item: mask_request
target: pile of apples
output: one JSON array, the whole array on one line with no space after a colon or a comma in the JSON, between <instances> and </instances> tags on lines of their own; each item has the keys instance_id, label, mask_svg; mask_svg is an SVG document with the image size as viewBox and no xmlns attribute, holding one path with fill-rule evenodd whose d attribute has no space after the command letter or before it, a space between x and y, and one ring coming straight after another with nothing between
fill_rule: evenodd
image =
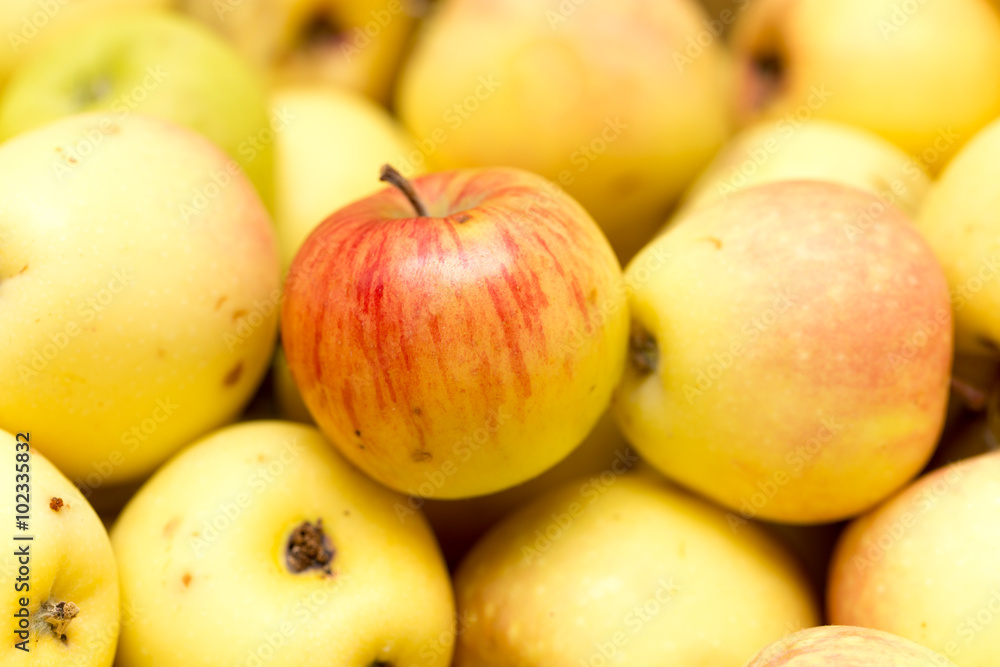
<instances>
[{"instance_id":1,"label":"pile of apples","mask_svg":"<svg viewBox=\"0 0 1000 667\"><path fill-rule=\"evenodd\" d=\"M0 521L4 665L448 667L997 667L1000 654L1000 6L986 0L189 0L3 0L0 16L0 288Z\"/></svg>"}]
</instances>

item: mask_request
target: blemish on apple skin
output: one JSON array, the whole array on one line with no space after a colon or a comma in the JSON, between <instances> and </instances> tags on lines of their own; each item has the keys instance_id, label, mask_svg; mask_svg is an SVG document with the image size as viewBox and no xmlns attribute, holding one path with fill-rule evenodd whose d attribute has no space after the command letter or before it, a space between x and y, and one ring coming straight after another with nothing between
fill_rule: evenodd
<instances>
[{"instance_id":1,"label":"blemish on apple skin","mask_svg":"<svg viewBox=\"0 0 1000 667\"><path fill-rule=\"evenodd\" d=\"M173 535L180 522L179 518L175 517L166 523L163 529L163 534L165 538L171 538Z\"/></svg>"},{"instance_id":2,"label":"blemish on apple skin","mask_svg":"<svg viewBox=\"0 0 1000 667\"><path fill-rule=\"evenodd\" d=\"M710 243L714 245L717 250L722 249L723 245L722 241L715 237L707 237L702 240Z\"/></svg>"},{"instance_id":3,"label":"blemish on apple skin","mask_svg":"<svg viewBox=\"0 0 1000 667\"><path fill-rule=\"evenodd\" d=\"M224 303L228 300L228 296L223 296L218 299L218 300L215 305L214 310L217 311L221 308Z\"/></svg>"},{"instance_id":4,"label":"blemish on apple skin","mask_svg":"<svg viewBox=\"0 0 1000 667\"><path fill-rule=\"evenodd\" d=\"M422 411L419 407L415 407L413 410L413 412L416 416L420 416L422 415Z\"/></svg>"},{"instance_id":5,"label":"blemish on apple skin","mask_svg":"<svg viewBox=\"0 0 1000 667\"><path fill-rule=\"evenodd\" d=\"M237 383L242 373L243 367L242 360L233 367L225 377L223 381L224 386L232 386Z\"/></svg>"},{"instance_id":6,"label":"blemish on apple skin","mask_svg":"<svg viewBox=\"0 0 1000 667\"><path fill-rule=\"evenodd\" d=\"M466 222L471 219L471 216L465 213L460 213L455 218L455 223L462 224Z\"/></svg>"},{"instance_id":7,"label":"blemish on apple skin","mask_svg":"<svg viewBox=\"0 0 1000 667\"><path fill-rule=\"evenodd\" d=\"M243 309L240 309L233 312L232 317L232 322L236 322L247 315L247 311Z\"/></svg>"},{"instance_id":8,"label":"blemish on apple skin","mask_svg":"<svg viewBox=\"0 0 1000 667\"><path fill-rule=\"evenodd\" d=\"M52 511L57 512L63 507L64 503L62 499L57 497L53 497L50 501L49 506Z\"/></svg>"},{"instance_id":9,"label":"blemish on apple skin","mask_svg":"<svg viewBox=\"0 0 1000 667\"><path fill-rule=\"evenodd\" d=\"M157 348L157 358L162 359L166 358L166 351L161 348Z\"/></svg>"},{"instance_id":10,"label":"blemish on apple skin","mask_svg":"<svg viewBox=\"0 0 1000 667\"><path fill-rule=\"evenodd\" d=\"M18 275L20 275L24 273L28 270L29 266L29 264L26 264L18 273Z\"/></svg>"},{"instance_id":11,"label":"blemish on apple skin","mask_svg":"<svg viewBox=\"0 0 1000 667\"><path fill-rule=\"evenodd\" d=\"M358 437L362 436L361 435L361 431L359 430L355 430L355 435Z\"/></svg>"},{"instance_id":12,"label":"blemish on apple skin","mask_svg":"<svg viewBox=\"0 0 1000 667\"><path fill-rule=\"evenodd\" d=\"M418 463L430 460L433 458L433 455L429 452L422 450L417 450L411 453L411 457L413 461Z\"/></svg>"},{"instance_id":13,"label":"blemish on apple skin","mask_svg":"<svg viewBox=\"0 0 1000 667\"><path fill-rule=\"evenodd\" d=\"M182 584L183 584L185 588L189 586L192 579L192 575L189 573L185 573L182 577Z\"/></svg>"}]
</instances>

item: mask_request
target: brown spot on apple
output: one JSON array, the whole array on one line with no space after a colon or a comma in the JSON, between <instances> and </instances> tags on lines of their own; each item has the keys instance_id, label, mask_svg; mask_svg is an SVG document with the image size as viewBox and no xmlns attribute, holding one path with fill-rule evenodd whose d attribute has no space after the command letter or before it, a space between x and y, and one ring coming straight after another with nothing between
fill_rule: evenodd
<instances>
[{"instance_id":1,"label":"brown spot on apple","mask_svg":"<svg viewBox=\"0 0 1000 667\"><path fill-rule=\"evenodd\" d=\"M703 239L703 240L714 245L715 249L722 249L724 243L719 239L715 237L707 237Z\"/></svg>"},{"instance_id":2,"label":"brown spot on apple","mask_svg":"<svg viewBox=\"0 0 1000 667\"><path fill-rule=\"evenodd\" d=\"M470 215L466 213L459 213L455 218L455 222L458 224L462 224L466 222L471 219Z\"/></svg>"},{"instance_id":3,"label":"brown spot on apple","mask_svg":"<svg viewBox=\"0 0 1000 667\"><path fill-rule=\"evenodd\" d=\"M189 586L192 580L192 575L189 573L185 573L182 577L182 583L185 588Z\"/></svg>"},{"instance_id":4,"label":"brown spot on apple","mask_svg":"<svg viewBox=\"0 0 1000 667\"><path fill-rule=\"evenodd\" d=\"M57 497L53 497L50 501L49 506L52 511L57 512L63 507L64 503L62 499Z\"/></svg>"},{"instance_id":5,"label":"brown spot on apple","mask_svg":"<svg viewBox=\"0 0 1000 667\"><path fill-rule=\"evenodd\" d=\"M228 372L223 381L224 386L233 386L238 382L241 376L243 368L243 364L241 360Z\"/></svg>"},{"instance_id":6,"label":"brown spot on apple","mask_svg":"<svg viewBox=\"0 0 1000 667\"><path fill-rule=\"evenodd\" d=\"M164 525L163 532L163 536L168 539L172 537L178 526L181 520L178 517L173 518Z\"/></svg>"},{"instance_id":7,"label":"brown spot on apple","mask_svg":"<svg viewBox=\"0 0 1000 667\"><path fill-rule=\"evenodd\" d=\"M228 297L226 296L221 296L217 301L214 308L215 311L219 311L222 306L228 299Z\"/></svg>"},{"instance_id":8,"label":"brown spot on apple","mask_svg":"<svg viewBox=\"0 0 1000 667\"><path fill-rule=\"evenodd\" d=\"M411 457L413 461L418 463L430 460L434 457L430 452L422 450L416 450L412 452Z\"/></svg>"},{"instance_id":9,"label":"brown spot on apple","mask_svg":"<svg viewBox=\"0 0 1000 667\"><path fill-rule=\"evenodd\" d=\"M18 275L20 275L24 273L28 270L29 266L29 264L27 264L22 267L18 273Z\"/></svg>"},{"instance_id":10,"label":"brown spot on apple","mask_svg":"<svg viewBox=\"0 0 1000 667\"><path fill-rule=\"evenodd\" d=\"M417 416L421 416L422 412L421 408L417 407L413 408L413 413Z\"/></svg>"},{"instance_id":11,"label":"brown spot on apple","mask_svg":"<svg viewBox=\"0 0 1000 667\"><path fill-rule=\"evenodd\" d=\"M234 311L232 315L232 322L236 322L247 315L247 311L243 309L239 309Z\"/></svg>"}]
</instances>

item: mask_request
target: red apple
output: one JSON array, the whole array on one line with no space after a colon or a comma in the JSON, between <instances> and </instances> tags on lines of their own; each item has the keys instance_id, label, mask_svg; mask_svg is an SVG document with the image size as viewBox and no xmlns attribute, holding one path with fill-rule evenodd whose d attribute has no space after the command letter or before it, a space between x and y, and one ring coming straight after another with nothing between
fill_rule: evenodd
<instances>
[{"instance_id":1,"label":"red apple","mask_svg":"<svg viewBox=\"0 0 1000 667\"><path fill-rule=\"evenodd\" d=\"M387 166L382 177L395 185L335 212L313 232L291 264L282 316L283 340L291 372L314 419L346 458L387 486L415 496L450 498L476 496L504 489L534 477L560 461L583 440L609 403L611 393L623 370L628 334L626 291L618 261L600 229L578 203L537 175L506 168L456 171L426 175L410 183Z\"/></svg>"}]
</instances>

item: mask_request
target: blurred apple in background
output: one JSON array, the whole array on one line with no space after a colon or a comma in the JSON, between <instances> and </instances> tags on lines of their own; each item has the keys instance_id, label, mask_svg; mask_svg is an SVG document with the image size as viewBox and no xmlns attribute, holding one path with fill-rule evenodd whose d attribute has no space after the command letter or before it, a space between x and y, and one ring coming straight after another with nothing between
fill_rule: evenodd
<instances>
[{"instance_id":1,"label":"blurred apple in background","mask_svg":"<svg viewBox=\"0 0 1000 667\"><path fill-rule=\"evenodd\" d=\"M37 0L4 0L0 5L0 35L4 36L7 46L0 50L0 90L4 86L10 74L24 58L45 43L59 38L63 30L88 20L114 15L133 10L152 9L164 9L173 5L174 0L58 0L54 2L41 2Z\"/></svg>"},{"instance_id":2,"label":"blurred apple in background","mask_svg":"<svg viewBox=\"0 0 1000 667\"><path fill-rule=\"evenodd\" d=\"M822 118L844 122L876 132L915 157L932 173L938 172L962 145L1000 112L1000 15L984 0L924 0L902 3L897 0L753 0L735 23L731 39L737 70L736 111L744 125L761 118Z\"/></svg>"},{"instance_id":3,"label":"blurred apple in background","mask_svg":"<svg viewBox=\"0 0 1000 667\"><path fill-rule=\"evenodd\" d=\"M1000 174L997 156L1000 149L1000 119L982 131L960 152L934 185L917 220L918 228L934 250L945 270L953 296L956 332L956 345L958 352L1000 358L1000 190L995 185Z\"/></svg>"},{"instance_id":4,"label":"blurred apple in background","mask_svg":"<svg viewBox=\"0 0 1000 667\"><path fill-rule=\"evenodd\" d=\"M0 560L0 575L8 583L0 607L9 624L8 638L0 652L0 663L7 665L78 665L82 667L111 667L119 633L120 612L118 571L107 533L94 511L73 484L34 448L35 435L33 430L25 435L0 431L0 465L11 499L0 508L0 519L15 534ZM28 515L27 526L23 531L15 531L15 515ZM15 511L20 503L29 505L29 511ZM20 625L22 610L26 610L25 626ZM24 651L14 645L24 641ZM32 540L17 540L32 535Z\"/></svg>"},{"instance_id":5,"label":"blurred apple in background","mask_svg":"<svg viewBox=\"0 0 1000 667\"><path fill-rule=\"evenodd\" d=\"M289 118L287 127L276 135L275 156L276 199L275 223L285 269L309 233L325 219L340 208L385 187L377 178L381 165L397 159L406 153L408 147L406 134L385 110L355 92L323 86L278 88L271 96L272 115Z\"/></svg>"},{"instance_id":6,"label":"blurred apple in background","mask_svg":"<svg viewBox=\"0 0 1000 667\"><path fill-rule=\"evenodd\" d=\"M559 184L596 218L623 262L632 256L661 226L677 196L724 142L729 130L729 103L725 78L728 63L721 40L713 37L704 24L707 15L693 0L589 0L585 2L498 0L442 0L420 32L415 49L401 76L396 98L400 116L414 135L417 150L408 163L443 168L507 165L536 172Z\"/></svg>"},{"instance_id":7,"label":"blurred apple in background","mask_svg":"<svg viewBox=\"0 0 1000 667\"><path fill-rule=\"evenodd\" d=\"M734 532L722 510L646 475L619 475L603 481L580 480L562 485L503 521L478 543L456 573L455 584L460 626L454 667L535 667L619 664L642 665L711 665L715 667L741 667L756 650L790 632L819 623L817 605L795 561L778 542L751 523ZM462 627L462 618L477 619Z\"/></svg>"},{"instance_id":8,"label":"blurred apple in background","mask_svg":"<svg viewBox=\"0 0 1000 667\"><path fill-rule=\"evenodd\" d=\"M1000 451L961 461L924 476L881 507L851 524L839 541L829 581L829 618L832 623L868 626L901 635L943 654L961 667L994 667L1000 651L1000 634L995 630L1000 611L1000 570L995 566L1000 543Z\"/></svg>"},{"instance_id":9,"label":"blurred apple in background","mask_svg":"<svg viewBox=\"0 0 1000 667\"><path fill-rule=\"evenodd\" d=\"M202 133L230 155L249 176L267 206L272 204L274 128L269 126L264 89L255 74L230 47L195 21L167 12L126 13L76 25L26 59L13 74L0 104L0 139L5 139L53 120L79 112L100 110L112 112L121 120L134 112L152 114Z\"/></svg>"},{"instance_id":10,"label":"blurred apple in background","mask_svg":"<svg viewBox=\"0 0 1000 667\"><path fill-rule=\"evenodd\" d=\"M420 515L404 523L397 519L395 508L406 500L371 481L337 455L314 428L281 422L250 422L218 431L194 444L155 473L124 510L111 535L121 574L123 606L136 610L133 622L123 629L117 664L125 667L164 665L206 666L227 665L421 665L443 667L449 666L454 636L454 607L450 583L431 531Z\"/></svg>"},{"instance_id":11,"label":"blurred apple in background","mask_svg":"<svg viewBox=\"0 0 1000 667\"><path fill-rule=\"evenodd\" d=\"M701 209L649 245L627 267L632 320L631 361L614 399L618 423L644 459L668 476L746 516L791 523L824 523L854 516L883 499L919 472L931 455L941 430L948 394L952 348L951 313L946 282L933 254L902 212L890 205L868 223L858 218L880 203L872 194L830 183L788 182L763 185L738 192L725 202Z\"/></svg>"},{"instance_id":12,"label":"blurred apple in background","mask_svg":"<svg viewBox=\"0 0 1000 667\"><path fill-rule=\"evenodd\" d=\"M313 417L345 457L380 482L413 496L448 498L482 495L508 488L538 475L567 456L586 436L606 408L624 365L629 329L620 267L605 237L580 205L536 174L505 168L445 172L420 177L411 184L390 168L384 175L394 186L339 210L314 231L296 257L286 282L281 335L292 374Z\"/></svg>"},{"instance_id":13,"label":"blurred apple in background","mask_svg":"<svg viewBox=\"0 0 1000 667\"><path fill-rule=\"evenodd\" d=\"M415 18L425 12L426 4L423 0L221 0L210 2L203 0L176 0L182 10L203 21L231 41L250 63L267 72L277 83L325 83L349 87L380 101L386 100Z\"/></svg>"},{"instance_id":14,"label":"blurred apple in background","mask_svg":"<svg viewBox=\"0 0 1000 667\"><path fill-rule=\"evenodd\" d=\"M522 484L495 494L460 500L411 499L406 511L400 513L404 518L416 509L423 509L440 542L448 563L454 567L474 544L492 525L515 509L522 507L556 487L572 479L593 479L600 483L628 471L636 465L638 457L619 431L610 412L605 412L587 438L567 457L548 471Z\"/></svg>"},{"instance_id":15,"label":"blurred apple in background","mask_svg":"<svg viewBox=\"0 0 1000 667\"><path fill-rule=\"evenodd\" d=\"M87 114L60 120L7 141L0 148L0 341L0 427L12 431L30 424L34 445L78 485L90 489L140 478L199 435L236 417L255 391L272 356L280 298L279 258L270 220L253 186L239 171L227 172L228 158L205 138L184 128L150 116ZM216 181L220 173L229 179L225 188Z\"/></svg>"},{"instance_id":16,"label":"blurred apple in background","mask_svg":"<svg viewBox=\"0 0 1000 667\"><path fill-rule=\"evenodd\" d=\"M844 626L823 626L800 631L771 644L753 658L745 667L955 667L952 663L939 654L910 641L891 634L867 628Z\"/></svg>"},{"instance_id":17,"label":"blurred apple in background","mask_svg":"<svg viewBox=\"0 0 1000 667\"><path fill-rule=\"evenodd\" d=\"M794 123L783 121L764 121L740 133L727 144L689 190L677 218L681 218L693 209L727 199L736 191L764 183L794 180L813 180L833 182L872 192L887 205L896 205L911 217L916 215L930 185L930 178L919 163L897 147L876 135L852 126L822 121Z\"/></svg>"}]
</instances>

